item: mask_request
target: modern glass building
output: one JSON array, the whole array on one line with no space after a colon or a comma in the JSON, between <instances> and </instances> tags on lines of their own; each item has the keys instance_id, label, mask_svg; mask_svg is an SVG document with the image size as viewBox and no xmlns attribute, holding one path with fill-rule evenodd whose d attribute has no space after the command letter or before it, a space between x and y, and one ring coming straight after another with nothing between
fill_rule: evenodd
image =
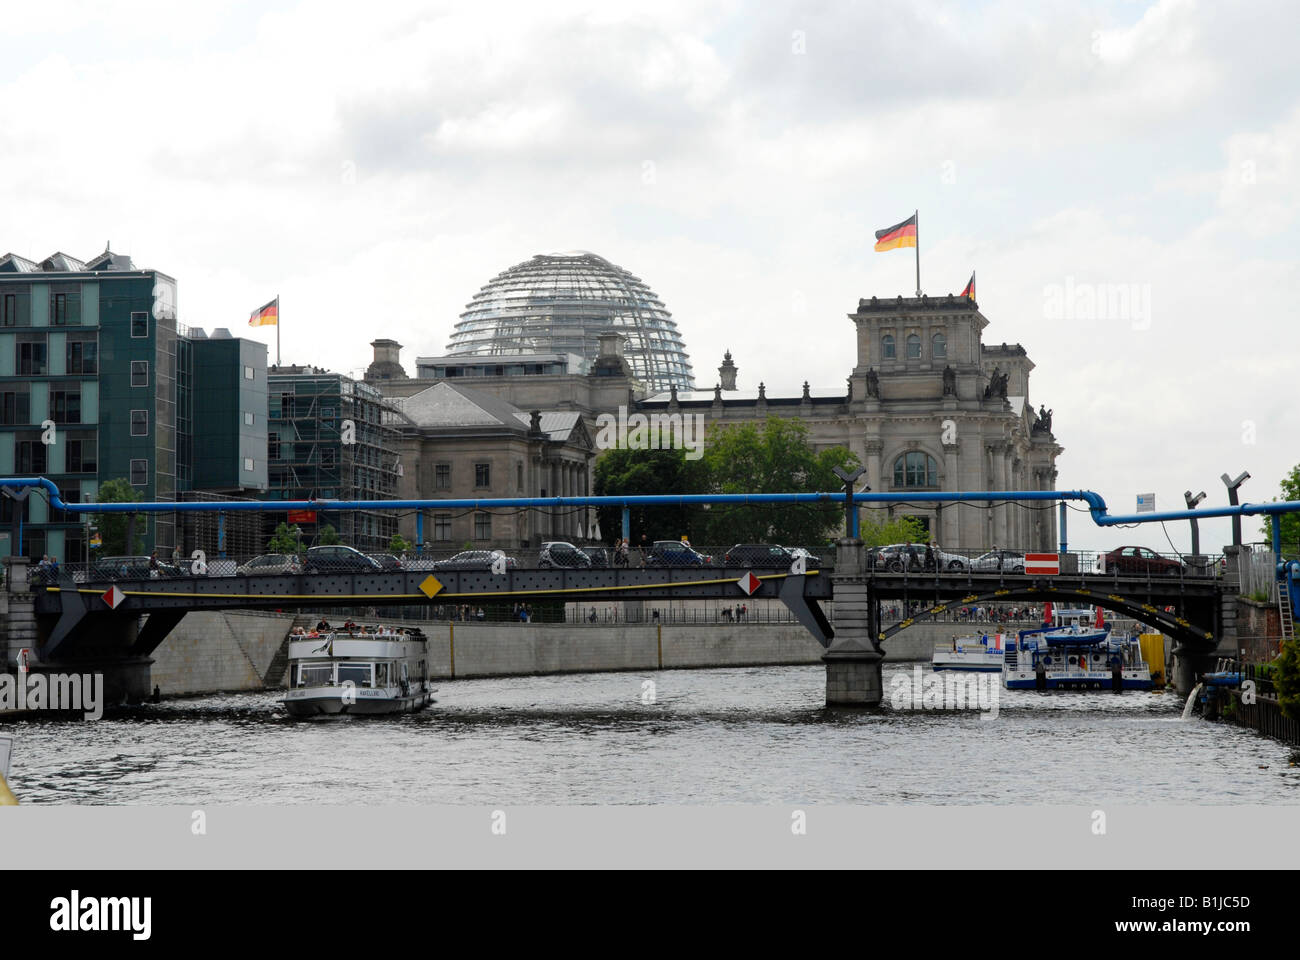
<instances>
[{"instance_id":1,"label":"modern glass building","mask_svg":"<svg viewBox=\"0 0 1300 960\"><path fill-rule=\"evenodd\" d=\"M637 276L593 253L577 251L562 254L538 255L499 274L476 294L456 325L447 350L448 357L494 357L577 354L589 363L599 355L598 337L603 333L616 332L625 336L624 354L636 377L652 392L693 389L692 367L676 324L662 302Z\"/></svg>"},{"instance_id":2,"label":"modern glass building","mask_svg":"<svg viewBox=\"0 0 1300 960\"><path fill-rule=\"evenodd\" d=\"M266 489L266 348L263 344L225 336L225 346L208 345L203 334L176 321L176 281L160 271L136 268L130 257L107 250L87 263L58 252L40 263L10 253L0 258L0 476L45 476L56 482L66 503L94 501L103 482L125 478L143 500L171 501L199 488L231 494L259 494ZM0 557L18 552L12 533L13 510L22 511L22 553L36 558L47 553L67 562L90 558L88 517L52 511L42 494L31 494L18 508L10 498L0 498ZM147 550L180 548L175 514L150 514L142 531ZM202 437L197 459L195 437Z\"/></svg>"}]
</instances>

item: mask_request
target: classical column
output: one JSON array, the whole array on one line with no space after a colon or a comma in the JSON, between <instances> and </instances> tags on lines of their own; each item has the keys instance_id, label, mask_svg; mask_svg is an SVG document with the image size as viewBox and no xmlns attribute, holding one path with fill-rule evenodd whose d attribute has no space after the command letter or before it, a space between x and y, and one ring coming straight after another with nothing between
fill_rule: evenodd
<instances>
[{"instance_id":1,"label":"classical column","mask_svg":"<svg viewBox=\"0 0 1300 960\"><path fill-rule=\"evenodd\" d=\"M957 492L961 490L959 457L960 447L957 441L953 439L952 443L943 443L945 480L946 489L950 492ZM960 546L959 524L960 520L959 510L964 509L955 503L945 505L942 513L943 519L943 528L940 532L942 546Z\"/></svg>"},{"instance_id":2,"label":"classical column","mask_svg":"<svg viewBox=\"0 0 1300 960\"><path fill-rule=\"evenodd\" d=\"M878 438L867 438L863 444L866 472L865 479L872 492L883 492L884 486L881 471L881 457L883 450L883 441ZM868 512L868 516L876 515L884 517L885 511L877 511L873 514ZM859 521L864 514L859 509Z\"/></svg>"}]
</instances>

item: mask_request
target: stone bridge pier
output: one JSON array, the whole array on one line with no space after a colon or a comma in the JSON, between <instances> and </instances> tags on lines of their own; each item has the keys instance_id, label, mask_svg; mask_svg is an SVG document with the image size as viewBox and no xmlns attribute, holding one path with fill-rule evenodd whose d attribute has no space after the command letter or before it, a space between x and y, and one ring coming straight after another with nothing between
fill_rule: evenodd
<instances>
[{"instance_id":1,"label":"stone bridge pier","mask_svg":"<svg viewBox=\"0 0 1300 960\"><path fill-rule=\"evenodd\" d=\"M833 576L835 608L834 637L822 658L826 666L826 706L877 707L883 698L882 660L884 655L877 642L879 631L878 606L867 577L866 552L860 539L843 539L838 542L836 566Z\"/></svg>"}]
</instances>

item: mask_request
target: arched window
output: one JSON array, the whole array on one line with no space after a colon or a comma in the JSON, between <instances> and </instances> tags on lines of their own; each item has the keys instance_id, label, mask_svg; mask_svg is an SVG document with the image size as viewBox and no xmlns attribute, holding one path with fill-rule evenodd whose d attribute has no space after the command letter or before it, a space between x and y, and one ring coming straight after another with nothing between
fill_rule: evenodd
<instances>
[{"instance_id":1,"label":"arched window","mask_svg":"<svg viewBox=\"0 0 1300 960\"><path fill-rule=\"evenodd\" d=\"M920 359L921 355L921 342L919 336L915 334L909 334L906 341L907 353L907 359Z\"/></svg>"},{"instance_id":2,"label":"arched window","mask_svg":"<svg viewBox=\"0 0 1300 960\"><path fill-rule=\"evenodd\" d=\"M899 456L894 463L894 475L893 486L898 487L938 487L937 464L934 458L922 452L914 451Z\"/></svg>"},{"instance_id":3,"label":"arched window","mask_svg":"<svg viewBox=\"0 0 1300 960\"><path fill-rule=\"evenodd\" d=\"M896 349L894 337L887 334L882 337L882 359L891 360L896 358Z\"/></svg>"},{"instance_id":4,"label":"arched window","mask_svg":"<svg viewBox=\"0 0 1300 960\"><path fill-rule=\"evenodd\" d=\"M946 359L946 336L941 332L934 334L932 338L932 359L937 360L942 360Z\"/></svg>"}]
</instances>

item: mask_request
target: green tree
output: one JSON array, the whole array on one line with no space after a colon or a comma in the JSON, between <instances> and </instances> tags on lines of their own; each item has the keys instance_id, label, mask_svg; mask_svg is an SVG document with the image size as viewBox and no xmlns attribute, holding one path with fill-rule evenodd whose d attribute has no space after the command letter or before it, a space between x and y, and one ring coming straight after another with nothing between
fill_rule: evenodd
<instances>
[{"instance_id":1,"label":"green tree","mask_svg":"<svg viewBox=\"0 0 1300 960\"><path fill-rule=\"evenodd\" d=\"M340 544L341 540L335 528L331 524L326 524L319 528L317 540L318 545L327 546Z\"/></svg>"},{"instance_id":2,"label":"green tree","mask_svg":"<svg viewBox=\"0 0 1300 960\"><path fill-rule=\"evenodd\" d=\"M598 496L634 495L661 495L702 493L708 491L700 461L687 461L685 449L669 448L644 450L612 449L605 451L595 463L593 491ZM691 536L702 513L697 507L632 507L629 511L631 544L636 545L644 535L647 540L678 539L683 535ZM598 510L598 521L604 538L611 541L621 535L621 507L603 507Z\"/></svg>"},{"instance_id":3,"label":"green tree","mask_svg":"<svg viewBox=\"0 0 1300 960\"><path fill-rule=\"evenodd\" d=\"M94 514L93 522L101 536L103 544L99 556L115 556L140 555L144 553L145 539L144 534L147 528L147 515L139 513L135 514L135 532L133 544L127 545L128 513L111 512ZM100 503L127 503L141 501L141 496L125 478L116 478L105 482L99 487L97 498Z\"/></svg>"},{"instance_id":4,"label":"green tree","mask_svg":"<svg viewBox=\"0 0 1300 960\"><path fill-rule=\"evenodd\" d=\"M866 546L880 546L899 543L926 543L931 538L923 526L916 518L908 516L897 517L890 519L883 516L872 516L879 511L870 510L862 512L860 520L860 537Z\"/></svg>"},{"instance_id":5,"label":"green tree","mask_svg":"<svg viewBox=\"0 0 1300 960\"><path fill-rule=\"evenodd\" d=\"M1294 637L1283 644L1280 656L1274 663L1277 668L1275 676L1275 685L1278 693L1279 705L1285 714L1294 720L1300 721L1300 642Z\"/></svg>"},{"instance_id":6,"label":"green tree","mask_svg":"<svg viewBox=\"0 0 1300 960\"><path fill-rule=\"evenodd\" d=\"M1300 555L1300 514L1294 513L1265 518L1262 531L1268 542L1272 543L1272 523L1281 522L1281 541L1284 554L1291 555ZM1300 465L1292 468L1281 482L1281 501L1300 501ZM1274 502L1280 498L1274 497Z\"/></svg>"},{"instance_id":7,"label":"green tree","mask_svg":"<svg viewBox=\"0 0 1300 960\"><path fill-rule=\"evenodd\" d=\"M290 528L287 523L282 522L277 525L274 534L268 543L267 549L268 553L289 554L297 554L299 547L299 539L294 527Z\"/></svg>"},{"instance_id":8,"label":"green tree","mask_svg":"<svg viewBox=\"0 0 1300 960\"><path fill-rule=\"evenodd\" d=\"M810 444L807 426L799 421L770 416L761 427L751 424L724 427L711 434L701 462L709 492L724 493L832 492L842 489L843 483L833 472L835 467L856 467L860 462L848 448L834 447L817 453ZM738 505L714 505L703 515L704 543L720 545L742 542L776 542L788 545L817 545L843 529L843 505L829 502L764 506Z\"/></svg>"},{"instance_id":9,"label":"green tree","mask_svg":"<svg viewBox=\"0 0 1300 960\"><path fill-rule=\"evenodd\" d=\"M411 549L411 544L399 534L394 534L389 543L389 552L395 554L403 554L407 552Z\"/></svg>"}]
</instances>

